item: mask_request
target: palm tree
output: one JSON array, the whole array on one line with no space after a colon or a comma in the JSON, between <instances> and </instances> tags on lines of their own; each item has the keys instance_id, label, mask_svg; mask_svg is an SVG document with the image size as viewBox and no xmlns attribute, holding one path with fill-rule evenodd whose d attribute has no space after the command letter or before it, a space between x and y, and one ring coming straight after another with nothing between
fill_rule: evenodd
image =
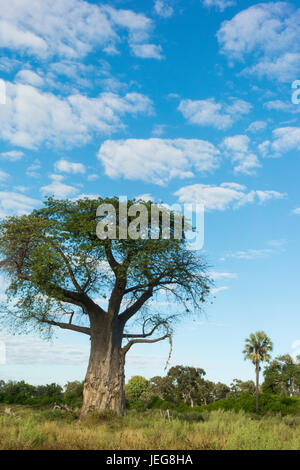
<instances>
[{"instance_id":1,"label":"palm tree","mask_svg":"<svg viewBox=\"0 0 300 470\"><path fill-rule=\"evenodd\" d=\"M245 348L242 353L245 355L244 359L250 359L255 366L256 374L256 412L258 412L258 402L259 382L260 362L270 362L270 356L269 352L273 350L273 344L269 337L263 331L259 331L254 334L250 334L250 337L245 340Z\"/></svg>"}]
</instances>

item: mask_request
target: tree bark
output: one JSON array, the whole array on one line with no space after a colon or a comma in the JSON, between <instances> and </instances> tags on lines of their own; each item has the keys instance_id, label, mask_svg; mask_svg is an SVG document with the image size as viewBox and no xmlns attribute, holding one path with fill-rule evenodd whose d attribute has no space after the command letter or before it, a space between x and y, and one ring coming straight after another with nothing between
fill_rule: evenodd
<instances>
[{"instance_id":1,"label":"tree bark","mask_svg":"<svg viewBox=\"0 0 300 470\"><path fill-rule=\"evenodd\" d=\"M125 356L121 349L122 343L122 329L117 318L113 319L108 316L106 317L90 314L91 334L91 346L89 363L84 383L83 398L83 404L81 412L81 418L92 412L100 412L106 410L111 410L120 415L125 414L125 396L124 392L125 388L124 372Z\"/></svg>"},{"instance_id":2,"label":"tree bark","mask_svg":"<svg viewBox=\"0 0 300 470\"><path fill-rule=\"evenodd\" d=\"M259 408L259 362L256 362L256 412L258 412Z\"/></svg>"}]
</instances>

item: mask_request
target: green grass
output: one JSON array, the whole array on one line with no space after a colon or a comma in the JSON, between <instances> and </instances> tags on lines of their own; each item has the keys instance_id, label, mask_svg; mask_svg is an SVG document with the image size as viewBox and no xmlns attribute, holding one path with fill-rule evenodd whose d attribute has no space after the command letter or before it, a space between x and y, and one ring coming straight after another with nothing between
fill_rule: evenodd
<instances>
[{"instance_id":1,"label":"green grass","mask_svg":"<svg viewBox=\"0 0 300 470\"><path fill-rule=\"evenodd\" d=\"M300 417L291 415L283 417L279 415L260 417L240 411L239 412L219 410L209 412L188 414L178 414L171 421L167 421L158 411L149 411L143 412L131 411L122 419L105 414L101 416L91 416L84 423L78 420L78 410L73 412L65 412L19 406L11 407L16 415L12 416L4 414L4 406L0 406L0 449L17 449L103 449L108 450L135 449L166 450L215 449L222 450L239 449L243 450L270 449L289 449L300 450Z\"/></svg>"}]
</instances>

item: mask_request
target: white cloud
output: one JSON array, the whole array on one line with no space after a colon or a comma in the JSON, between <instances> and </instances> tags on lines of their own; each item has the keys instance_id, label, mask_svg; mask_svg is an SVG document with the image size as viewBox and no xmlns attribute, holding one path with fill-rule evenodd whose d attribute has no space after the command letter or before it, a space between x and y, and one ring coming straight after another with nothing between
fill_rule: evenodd
<instances>
[{"instance_id":1,"label":"white cloud","mask_svg":"<svg viewBox=\"0 0 300 470\"><path fill-rule=\"evenodd\" d=\"M298 215L300 215L300 207L296 207L298 208L293 209L292 213Z\"/></svg>"},{"instance_id":2,"label":"white cloud","mask_svg":"<svg viewBox=\"0 0 300 470\"><path fill-rule=\"evenodd\" d=\"M2 332L0 338L6 345L6 360L8 365L17 364L23 365L36 364L76 365L88 364L89 349L89 345L75 346L71 346L55 341L44 341L32 335L28 336L23 335L17 336L11 336Z\"/></svg>"},{"instance_id":3,"label":"white cloud","mask_svg":"<svg viewBox=\"0 0 300 470\"><path fill-rule=\"evenodd\" d=\"M40 202L37 200L30 197L25 196L25 195L10 191L0 191L0 217L4 217L8 215L22 215L31 212Z\"/></svg>"},{"instance_id":4,"label":"white cloud","mask_svg":"<svg viewBox=\"0 0 300 470\"><path fill-rule=\"evenodd\" d=\"M178 198L180 203L198 203L203 204L206 211L218 210L223 211L230 208L238 208L248 203L257 203L261 204L272 199L281 199L285 197L285 194L269 190L266 191L256 190L247 191L247 187L234 183L223 183L218 186L210 185L196 184L183 187L174 193Z\"/></svg>"},{"instance_id":5,"label":"white cloud","mask_svg":"<svg viewBox=\"0 0 300 470\"><path fill-rule=\"evenodd\" d=\"M37 158L27 169L26 171L26 175L33 178L38 178L40 175L37 170L40 170L41 167L40 162Z\"/></svg>"},{"instance_id":6,"label":"white cloud","mask_svg":"<svg viewBox=\"0 0 300 470\"><path fill-rule=\"evenodd\" d=\"M129 37L130 41L137 42L143 41L148 39L149 33L153 26L151 19L146 17L143 13L136 13L130 10L119 10L112 7L106 5L102 7L103 11L108 14L113 23L118 26L127 29L129 33Z\"/></svg>"},{"instance_id":7,"label":"white cloud","mask_svg":"<svg viewBox=\"0 0 300 470\"><path fill-rule=\"evenodd\" d=\"M258 64L248 67L243 70L242 75L256 75L261 78L266 77L269 79L276 79L281 82L291 82L296 79L300 72L300 53L295 53L287 52L281 56L276 59L262 59ZM299 30L300 33L300 27Z\"/></svg>"},{"instance_id":8,"label":"white cloud","mask_svg":"<svg viewBox=\"0 0 300 470\"><path fill-rule=\"evenodd\" d=\"M237 136L227 137L223 140L222 147L224 148L226 156L231 159L231 160L234 165L234 171L237 173L241 173L250 175L255 174L255 170L261 166L256 155L249 149L250 143L250 138L246 135L235 135Z\"/></svg>"},{"instance_id":9,"label":"white cloud","mask_svg":"<svg viewBox=\"0 0 300 470\"><path fill-rule=\"evenodd\" d=\"M251 123L246 130L246 132L256 133L257 132L263 130L267 127L267 122L258 120Z\"/></svg>"},{"instance_id":10,"label":"white cloud","mask_svg":"<svg viewBox=\"0 0 300 470\"><path fill-rule=\"evenodd\" d=\"M0 182L6 182L10 177L10 175L2 170L0 168Z\"/></svg>"},{"instance_id":11,"label":"white cloud","mask_svg":"<svg viewBox=\"0 0 300 470\"><path fill-rule=\"evenodd\" d=\"M11 150L13 151L4 152L0 153L0 157L7 159L14 162L15 161L19 160L24 156L24 152L16 150Z\"/></svg>"},{"instance_id":12,"label":"white cloud","mask_svg":"<svg viewBox=\"0 0 300 470\"><path fill-rule=\"evenodd\" d=\"M235 120L237 120L244 114L248 114L252 108L251 104L243 100L232 98L230 104L221 103L217 103L214 98L203 100L195 100L185 99L181 101L178 107L179 110L190 123L202 126L210 126L224 130L232 126Z\"/></svg>"},{"instance_id":13,"label":"white cloud","mask_svg":"<svg viewBox=\"0 0 300 470\"><path fill-rule=\"evenodd\" d=\"M264 258L270 255L273 251L273 250L269 248L266 248L262 249L250 249L238 251L234 253L228 254L225 257L235 258L240 259L244 259L248 260L255 259Z\"/></svg>"},{"instance_id":14,"label":"white cloud","mask_svg":"<svg viewBox=\"0 0 300 470\"><path fill-rule=\"evenodd\" d=\"M215 169L218 165L218 160L219 152L214 145L206 141L195 139L167 139L152 138L148 139L107 140L102 144L98 153L98 157L103 164L107 175L112 178L124 177L128 179L138 179L162 185L174 178L185 178L193 176L193 170L200 172L209 172Z\"/></svg>"},{"instance_id":15,"label":"white cloud","mask_svg":"<svg viewBox=\"0 0 300 470\"><path fill-rule=\"evenodd\" d=\"M268 140L265 141L258 145L258 149L262 156L264 157L268 157L269 155L269 151L271 142Z\"/></svg>"},{"instance_id":16,"label":"white cloud","mask_svg":"<svg viewBox=\"0 0 300 470\"><path fill-rule=\"evenodd\" d=\"M162 0L156 0L154 6L154 11L160 16L167 18L172 16L174 11L172 7L169 5L168 5L166 1Z\"/></svg>"},{"instance_id":17,"label":"white cloud","mask_svg":"<svg viewBox=\"0 0 300 470\"><path fill-rule=\"evenodd\" d=\"M56 162L54 166L55 170L56 171L69 173L78 174L78 173L82 174L86 172L85 166L81 163L76 163L68 161L64 159L60 159L60 160Z\"/></svg>"},{"instance_id":18,"label":"white cloud","mask_svg":"<svg viewBox=\"0 0 300 470\"><path fill-rule=\"evenodd\" d=\"M52 195L56 198L65 198L73 195L79 192L78 188L77 188L73 186L62 183L63 176L54 174L49 177L53 180L51 181L53 182L48 185L41 187L41 192L45 195Z\"/></svg>"},{"instance_id":19,"label":"white cloud","mask_svg":"<svg viewBox=\"0 0 300 470\"><path fill-rule=\"evenodd\" d=\"M152 135L156 137L159 137L163 135L167 126L168 125L162 124L159 124L155 125L152 131Z\"/></svg>"},{"instance_id":20,"label":"white cloud","mask_svg":"<svg viewBox=\"0 0 300 470\"><path fill-rule=\"evenodd\" d=\"M152 201L153 203L154 199L149 193L145 193L147 194L142 194L135 197L136 200L141 200L145 202Z\"/></svg>"},{"instance_id":21,"label":"white cloud","mask_svg":"<svg viewBox=\"0 0 300 470\"><path fill-rule=\"evenodd\" d=\"M132 44L131 46L132 52L133 50L134 55L140 58L151 58L160 60L163 58L162 53L161 55L162 50L161 46L153 44Z\"/></svg>"},{"instance_id":22,"label":"white cloud","mask_svg":"<svg viewBox=\"0 0 300 470\"><path fill-rule=\"evenodd\" d=\"M88 175L87 179L89 180L87 181L94 181L98 179L99 177L99 175L94 173L95 174L92 174Z\"/></svg>"},{"instance_id":23,"label":"white cloud","mask_svg":"<svg viewBox=\"0 0 300 470\"><path fill-rule=\"evenodd\" d=\"M209 273L211 277L215 280L222 279L237 279L237 275L236 273L224 272L218 272L212 271Z\"/></svg>"},{"instance_id":24,"label":"white cloud","mask_svg":"<svg viewBox=\"0 0 300 470\"><path fill-rule=\"evenodd\" d=\"M222 292L227 290L230 288L227 286L223 286L216 288L212 288L211 290L211 294L215 295L219 293L220 292Z\"/></svg>"},{"instance_id":25,"label":"white cloud","mask_svg":"<svg viewBox=\"0 0 300 470\"><path fill-rule=\"evenodd\" d=\"M285 102L281 100L270 100L270 101L263 103L265 108L273 111L274 110L282 112L296 113L300 112L299 108L290 102Z\"/></svg>"},{"instance_id":26,"label":"white cloud","mask_svg":"<svg viewBox=\"0 0 300 470\"><path fill-rule=\"evenodd\" d=\"M291 347L293 351L292 356L294 359L295 360L298 358L296 357L300 355L300 340L294 340L291 346Z\"/></svg>"},{"instance_id":27,"label":"white cloud","mask_svg":"<svg viewBox=\"0 0 300 470\"><path fill-rule=\"evenodd\" d=\"M50 93L46 93L28 85L7 83L7 105L0 107L0 136L3 140L8 141L12 144L31 149L35 149L44 144L61 146L66 145L70 146L81 145L88 142L94 132L104 134L113 132L124 127L121 118L126 114L150 113L152 111L151 102L146 96L138 93L127 93L124 97L115 93L105 92L92 99L78 93L62 98Z\"/></svg>"},{"instance_id":28,"label":"white cloud","mask_svg":"<svg viewBox=\"0 0 300 470\"><path fill-rule=\"evenodd\" d=\"M203 6L209 8L214 7L222 12L223 11L227 8L236 4L236 1L234 0L202 0L202 2Z\"/></svg>"},{"instance_id":29,"label":"white cloud","mask_svg":"<svg viewBox=\"0 0 300 470\"><path fill-rule=\"evenodd\" d=\"M277 254L282 252L285 250L286 240L269 240L267 243L268 247L260 249L249 249L237 251L238 252L227 253L222 260L229 258L241 259L248 260L265 258L273 254Z\"/></svg>"},{"instance_id":30,"label":"white cloud","mask_svg":"<svg viewBox=\"0 0 300 470\"><path fill-rule=\"evenodd\" d=\"M260 144L259 148L264 157L280 157L290 151L295 150L300 151L300 127L288 127L283 127L273 130L272 135L272 140L270 141L268 140Z\"/></svg>"},{"instance_id":31,"label":"white cloud","mask_svg":"<svg viewBox=\"0 0 300 470\"><path fill-rule=\"evenodd\" d=\"M139 42L147 40L153 26L152 21L143 14L128 10L116 9L106 5L94 4L81 0L34 0L27 2L21 0L12 0L1 5L0 35L0 46L20 51L44 58L56 55L61 57L74 58L84 57L96 47L101 47L105 50L112 49L120 40L119 31L128 32L128 42Z\"/></svg>"},{"instance_id":32,"label":"white cloud","mask_svg":"<svg viewBox=\"0 0 300 470\"><path fill-rule=\"evenodd\" d=\"M243 73L264 76L271 79L275 78L280 81L289 81L296 78L300 70L300 47L298 39L300 32L300 9L295 9L291 4L284 2L270 2L254 5L236 14L231 20L223 22L220 29L217 34L219 42L221 47L221 51L231 59L245 61L251 53L255 63L251 66L246 68Z\"/></svg>"},{"instance_id":33,"label":"white cloud","mask_svg":"<svg viewBox=\"0 0 300 470\"><path fill-rule=\"evenodd\" d=\"M16 80L21 82L22 83L38 87L43 85L44 81L42 77L41 77L36 73L31 70L29 70L23 69L18 72L16 76Z\"/></svg>"}]
</instances>

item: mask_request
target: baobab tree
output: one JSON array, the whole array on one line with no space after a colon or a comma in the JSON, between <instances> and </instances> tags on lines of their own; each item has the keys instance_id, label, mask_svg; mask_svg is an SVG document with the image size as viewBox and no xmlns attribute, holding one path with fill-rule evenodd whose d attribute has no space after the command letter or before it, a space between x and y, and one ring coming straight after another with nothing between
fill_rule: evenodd
<instances>
[{"instance_id":1,"label":"baobab tree","mask_svg":"<svg viewBox=\"0 0 300 470\"><path fill-rule=\"evenodd\" d=\"M243 351L245 361L247 359L251 360L255 367L256 377L256 412L258 412L259 406L259 378L260 366L261 362L270 362L270 356L269 352L273 350L273 343L264 331L259 331L254 334L250 334L250 337L245 340L245 348Z\"/></svg>"},{"instance_id":2,"label":"baobab tree","mask_svg":"<svg viewBox=\"0 0 300 470\"><path fill-rule=\"evenodd\" d=\"M49 334L56 327L88 335L91 342L89 363L84 383L82 417L92 411L112 410L121 415L125 410L124 387L124 367L126 354L136 343L153 343L171 338L174 315L155 310L155 298L162 293L173 298L177 306L177 318L189 312L198 312L208 296L211 282L207 273L206 264L198 253L188 249L185 238L131 239L99 239L96 233L96 227L100 220L96 216L98 206L105 203L114 205L118 216L118 198L92 199L85 198L74 201L48 198L41 209L37 209L28 215L14 216L3 219L0 225L0 266L8 278L7 303L2 309L3 319L15 327L21 327L21 331L33 329ZM151 205L150 200L146 205L150 213ZM128 201L128 208L137 201Z\"/></svg>"}]
</instances>

